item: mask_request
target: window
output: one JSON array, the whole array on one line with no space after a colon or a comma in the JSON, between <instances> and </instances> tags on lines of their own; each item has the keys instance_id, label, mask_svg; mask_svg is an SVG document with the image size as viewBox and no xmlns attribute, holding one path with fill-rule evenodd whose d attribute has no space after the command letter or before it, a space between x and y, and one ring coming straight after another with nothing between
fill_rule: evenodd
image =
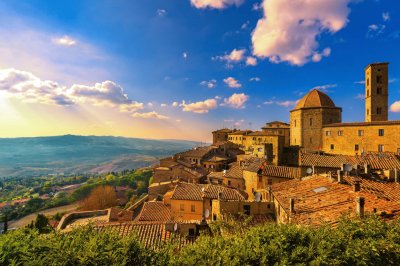
<instances>
[{"instance_id":1,"label":"window","mask_svg":"<svg viewBox=\"0 0 400 266\"><path fill-rule=\"evenodd\" d=\"M213 214L213 221L216 221L217 219L217 218L216 214Z\"/></svg>"},{"instance_id":2,"label":"window","mask_svg":"<svg viewBox=\"0 0 400 266\"><path fill-rule=\"evenodd\" d=\"M312 126L313 124L313 119L311 117L309 120L309 126Z\"/></svg>"},{"instance_id":3,"label":"window","mask_svg":"<svg viewBox=\"0 0 400 266\"><path fill-rule=\"evenodd\" d=\"M312 138L310 138L310 144L312 144Z\"/></svg>"},{"instance_id":4,"label":"window","mask_svg":"<svg viewBox=\"0 0 400 266\"><path fill-rule=\"evenodd\" d=\"M359 151L359 144L355 144L355 151Z\"/></svg>"},{"instance_id":5,"label":"window","mask_svg":"<svg viewBox=\"0 0 400 266\"><path fill-rule=\"evenodd\" d=\"M267 182L268 185L272 185L272 179L268 179Z\"/></svg>"},{"instance_id":6,"label":"window","mask_svg":"<svg viewBox=\"0 0 400 266\"><path fill-rule=\"evenodd\" d=\"M369 109L367 109L367 115L369 115Z\"/></svg>"},{"instance_id":7,"label":"window","mask_svg":"<svg viewBox=\"0 0 400 266\"><path fill-rule=\"evenodd\" d=\"M295 119L294 121L294 127L298 126L297 125L297 123Z\"/></svg>"},{"instance_id":8,"label":"window","mask_svg":"<svg viewBox=\"0 0 400 266\"><path fill-rule=\"evenodd\" d=\"M334 150L334 144L331 144L330 147L331 150Z\"/></svg>"},{"instance_id":9,"label":"window","mask_svg":"<svg viewBox=\"0 0 400 266\"><path fill-rule=\"evenodd\" d=\"M180 211L184 211L184 204L180 204Z\"/></svg>"},{"instance_id":10,"label":"window","mask_svg":"<svg viewBox=\"0 0 400 266\"><path fill-rule=\"evenodd\" d=\"M326 131L326 136L331 136L331 131Z\"/></svg>"},{"instance_id":11,"label":"window","mask_svg":"<svg viewBox=\"0 0 400 266\"><path fill-rule=\"evenodd\" d=\"M367 97L371 96L370 95L369 90L367 90Z\"/></svg>"},{"instance_id":12,"label":"window","mask_svg":"<svg viewBox=\"0 0 400 266\"><path fill-rule=\"evenodd\" d=\"M343 136L343 130L339 130L338 132L338 136Z\"/></svg>"},{"instance_id":13,"label":"window","mask_svg":"<svg viewBox=\"0 0 400 266\"><path fill-rule=\"evenodd\" d=\"M381 87L377 87L377 94L380 95L382 94L382 88Z\"/></svg>"},{"instance_id":14,"label":"window","mask_svg":"<svg viewBox=\"0 0 400 266\"><path fill-rule=\"evenodd\" d=\"M366 83L367 86L369 86L369 78L367 78Z\"/></svg>"},{"instance_id":15,"label":"window","mask_svg":"<svg viewBox=\"0 0 400 266\"><path fill-rule=\"evenodd\" d=\"M379 129L378 132L379 137L380 136L384 136L384 129Z\"/></svg>"},{"instance_id":16,"label":"window","mask_svg":"<svg viewBox=\"0 0 400 266\"><path fill-rule=\"evenodd\" d=\"M191 228L190 230L189 228L189 236L191 236L191 237L195 236L195 229Z\"/></svg>"},{"instance_id":17,"label":"window","mask_svg":"<svg viewBox=\"0 0 400 266\"><path fill-rule=\"evenodd\" d=\"M376 80L378 84L382 84L382 76L380 75L379 74L376 78Z\"/></svg>"},{"instance_id":18,"label":"window","mask_svg":"<svg viewBox=\"0 0 400 266\"><path fill-rule=\"evenodd\" d=\"M384 152L384 145L380 144L378 146L378 152Z\"/></svg>"},{"instance_id":19,"label":"window","mask_svg":"<svg viewBox=\"0 0 400 266\"><path fill-rule=\"evenodd\" d=\"M191 212L195 212L195 205L191 205Z\"/></svg>"},{"instance_id":20,"label":"window","mask_svg":"<svg viewBox=\"0 0 400 266\"><path fill-rule=\"evenodd\" d=\"M364 130L358 130L358 136L364 136Z\"/></svg>"},{"instance_id":21,"label":"window","mask_svg":"<svg viewBox=\"0 0 400 266\"><path fill-rule=\"evenodd\" d=\"M381 107L377 107L377 113L378 115L382 113L382 108Z\"/></svg>"},{"instance_id":22,"label":"window","mask_svg":"<svg viewBox=\"0 0 400 266\"><path fill-rule=\"evenodd\" d=\"M244 214L246 215L250 215L251 213L251 206L249 205L244 205Z\"/></svg>"},{"instance_id":23,"label":"window","mask_svg":"<svg viewBox=\"0 0 400 266\"><path fill-rule=\"evenodd\" d=\"M228 186L231 186L231 182L232 181L228 180Z\"/></svg>"}]
</instances>

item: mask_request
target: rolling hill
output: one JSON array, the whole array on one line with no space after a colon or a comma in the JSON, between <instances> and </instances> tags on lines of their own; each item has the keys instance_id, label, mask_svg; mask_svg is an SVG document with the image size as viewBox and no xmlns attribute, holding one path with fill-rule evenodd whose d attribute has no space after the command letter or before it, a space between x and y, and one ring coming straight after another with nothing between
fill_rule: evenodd
<instances>
[{"instance_id":1,"label":"rolling hill","mask_svg":"<svg viewBox=\"0 0 400 266\"><path fill-rule=\"evenodd\" d=\"M154 163L159 159L196 146L197 142L174 140L155 140L132 138L101 136L87 136L66 135L62 136L23 138L0 138L0 177L9 176L32 176L52 174L70 174L92 172L98 172L98 173L122 170L148 166Z\"/></svg>"}]
</instances>

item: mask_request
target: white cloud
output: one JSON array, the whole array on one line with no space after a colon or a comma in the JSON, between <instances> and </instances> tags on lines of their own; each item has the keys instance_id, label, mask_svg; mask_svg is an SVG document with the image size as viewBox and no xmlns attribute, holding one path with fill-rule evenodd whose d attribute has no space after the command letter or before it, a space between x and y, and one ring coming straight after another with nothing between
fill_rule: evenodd
<instances>
[{"instance_id":1,"label":"white cloud","mask_svg":"<svg viewBox=\"0 0 400 266\"><path fill-rule=\"evenodd\" d=\"M337 87L337 84L325 84L327 85L322 85L316 86L312 89L316 89L324 92L328 92L330 88L334 88Z\"/></svg>"},{"instance_id":2,"label":"white cloud","mask_svg":"<svg viewBox=\"0 0 400 266\"><path fill-rule=\"evenodd\" d=\"M247 21L246 22L242 24L241 29L243 30L247 29L250 23L251 22Z\"/></svg>"},{"instance_id":3,"label":"white cloud","mask_svg":"<svg viewBox=\"0 0 400 266\"><path fill-rule=\"evenodd\" d=\"M250 56L248 57L247 57L246 61L246 65L251 66L256 66L257 64L257 59L254 57Z\"/></svg>"},{"instance_id":4,"label":"white cloud","mask_svg":"<svg viewBox=\"0 0 400 266\"><path fill-rule=\"evenodd\" d=\"M248 80L251 82L259 82L261 79L258 77L253 77Z\"/></svg>"},{"instance_id":5,"label":"white cloud","mask_svg":"<svg viewBox=\"0 0 400 266\"><path fill-rule=\"evenodd\" d=\"M157 9L156 14L157 12L157 16L162 17L166 16L167 15L167 11L164 9Z\"/></svg>"},{"instance_id":6,"label":"white cloud","mask_svg":"<svg viewBox=\"0 0 400 266\"><path fill-rule=\"evenodd\" d=\"M234 5L238 6L240 5L245 1L243 0L191 0L191 4L197 8L202 9L208 8L221 9L225 8L230 5Z\"/></svg>"},{"instance_id":7,"label":"white cloud","mask_svg":"<svg viewBox=\"0 0 400 266\"><path fill-rule=\"evenodd\" d=\"M53 42L58 45L67 46L72 46L77 44L77 41L68 36L62 36L64 37L54 38L53 37Z\"/></svg>"},{"instance_id":8,"label":"white cloud","mask_svg":"<svg viewBox=\"0 0 400 266\"><path fill-rule=\"evenodd\" d=\"M385 29L386 29L386 25L380 24L373 24L368 26L368 30L366 36L367 38L371 38L376 37L384 33Z\"/></svg>"},{"instance_id":9,"label":"white cloud","mask_svg":"<svg viewBox=\"0 0 400 266\"><path fill-rule=\"evenodd\" d=\"M269 105L270 105L274 103L274 101L272 100L268 100L266 101L262 104Z\"/></svg>"},{"instance_id":10,"label":"white cloud","mask_svg":"<svg viewBox=\"0 0 400 266\"><path fill-rule=\"evenodd\" d=\"M365 84L365 80L360 80L362 81L357 81L353 83L357 84Z\"/></svg>"},{"instance_id":11,"label":"white cloud","mask_svg":"<svg viewBox=\"0 0 400 266\"><path fill-rule=\"evenodd\" d=\"M233 49L229 54L222 56L217 56L212 59L217 59L222 61L226 61L228 63L236 63L242 61L245 57L246 50L244 49Z\"/></svg>"},{"instance_id":12,"label":"white cloud","mask_svg":"<svg viewBox=\"0 0 400 266\"><path fill-rule=\"evenodd\" d=\"M243 94L245 93L239 93L241 94L234 93L233 95L228 98L226 98L224 99L224 103L220 104L223 106L228 106L237 109L241 109L245 108L245 103L248 101L249 97L250 96Z\"/></svg>"},{"instance_id":13,"label":"white cloud","mask_svg":"<svg viewBox=\"0 0 400 266\"><path fill-rule=\"evenodd\" d=\"M228 77L223 80L225 84L226 83L228 87L233 88L241 88L242 86L239 82L239 81L232 77Z\"/></svg>"},{"instance_id":14,"label":"white cloud","mask_svg":"<svg viewBox=\"0 0 400 266\"><path fill-rule=\"evenodd\" d=\"M365 98L365 94L360 94L362 93L356 95L355 99L359 99L364 100Z\"/></svg>"},{"instance_id":15,"label":"white cloud","mask_svg":"<svg viewBox=\"0 0 400 266\"><path fill-rule=\"evenodd\" d=\"M189 56L187 52L183 52L182 57L184 57L182 58L186 60L188 57Z\"/></svg>"},{"instance_id":16,"label":"white cloud","mask_svg":"<svg viewBox=\"0 0 400 266\"><path fill-rule=\"evenodd\" d=\"M167 107L168 105L164 103L163 103L159 106L163 107Z\"/></svg>"},{"instance_id":17,"label":"white cloud","mask_svg":"<svg viewBox=\"0 0 400 266\"><path fill-rule=\"evenodd\" d=\"M256 11L264 9L263 8L262 3L254 3L252 7L252 10Z\"/></svg>"},{"instance_id":18,"label":"white cloud","mask_svg":"<svg viewBox=\"0 0 400 266\"><path fill-rule=\"evenodd\" d=\"M386 22L390 20L390 16L389 12L386 12L382 13L382 18L384 22Z\"/></svg>"},{"instance_id":19,"label":"white cloud","mask_svg":"<svg viewBox=\"0 0 400 266\"><path fill-rule=\"evenodd\" d=\"M289 107L294 106L296 105L298 101L292 101L286 100L288 101L280 101L276 102L277 105L285 107Z\"/></svg>"},{"instance_id":20,"label":"white cloud","mask_svg":"<svg viewBox=\"0 0 400 266\"><path fill-rule=\"evenodd\" d=\"M203 86L207 86L210 89L215 88L217 85L217 81L214 79L207 81L203 81L199 83Z\"/></svg>"},{"instance_id":21,"label":"white cloud","mask_svg":"<svg viewBox=\"0 0 400 266\"><path fill-rule=\"evenodd\" d=\"M400 101L397 101L393 103L390 107L390 111L393 112L400 112Z\"/></svg>"},{"instance_id":22,"label":"white cloud","mask_svg":"<svg viewBox=\"0 0 400 266\"><path fill-rule=\"evenodd\" d=\"M136 118L149 119L153 119L166 120L170 118L167 116L161 115L154 111L150 111L152 112L143 113L139 113L137 112L132 114L132 117Z\"/></svg>"},{"instance_id":23,"label":"white cloud","mask_svg":"<svg viewBox=\"0 0 400 266\"><path fill-rule=\"evenodd\" d=\"M327 57L331 54L331 50L328 46L328 48L325 48L321 53L319 52L315 52L312 56L312 60L313 62L317 62L321 61L323 57Z\"/></svg>"},{"instance_id":24,"label":"white cloud","mask_svg":"<svg viewBox=\"0 0 400 266\"><path fill-rule=\"evenodd\" d=\"M153 107L155 105L151 102L149 102L146 104L150 107Z\"/></svg>"},{"instance_id":25,"label":"white cloud","mask_svg":"<svg viewBox=\"0 0 400 266\"><path fill-rule=\"evenodd\" d=\"M345 27L347 23L350 10L347 6L351 0L319 1L289 0L264 0L262 4L263 5L264 17L258 21L257 25L252 35L253 53L256 57L266 58L275 63L286 62L299 66L303 65L311 60L318 61L327 53L319 52L319 44L317 39L323 32L335 33Z\"/></svg>"},{"instance_id":26,"label":"white cloud","mask_svg":"<svg viewBox=\"0 0 400 266\"><path fill-rule=\"evenodd\" d=\"M175 101L175 102L172 103L172 107L178 107L179 105L179 103Z\"/></svg>"},{"instance_id":27,"label":"white cloud","mask_svg":"<svg viewBox=\"0 0 400 266\"><path fill-rule=\"evenodd\" d=\"M180 106L184 107L181 109L185 112L192 112L202 114L207 113L211 110L216 109L218 105L218 103L216 99L206 99L208 100L192 103L186 104L184 100Z\"/></svg>"},{"instance_id":28,"label":"white cloud","mask_svg":"<svg viewBox=\"0 0 400 266\"><path fill-rule=\"evenodd\" d=\"M12 69L4 69L0 71L0 91L4 91L11 97L17 98L23 101L64 106L73 105L77 103L89 103L93 105L106 105L119 108L120 112L132 112L143 108L143 103L132 101L124 92L123 88L117 84L111 81L106 81L90 86L75 84L69 88L60 85L56 82L48 80L42 80L29 72Z\"/></svg>"}]
</instances>

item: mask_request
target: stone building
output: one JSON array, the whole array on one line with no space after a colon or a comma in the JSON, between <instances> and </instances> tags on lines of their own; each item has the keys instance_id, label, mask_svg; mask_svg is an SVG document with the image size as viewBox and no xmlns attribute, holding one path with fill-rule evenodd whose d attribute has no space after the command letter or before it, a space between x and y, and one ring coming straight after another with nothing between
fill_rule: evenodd
<instances>
[{"instance_id":1,"label":"stone building","mask_svg":"<svg viewBox=\"0 0 400 266\"><path fill-rule=\"evenodd\" d=\"M266 124L263 128L262 126L262 131L267 133L270 135L276 135L283 136L284 138L284 147L289 147L290 145L290 124L285 123L280 121L274 121L272 122L266 123Z\"/></svg>"},{"instance_id":2,"label":"stone building","mask_svg":"<svg viewBox=\"0 0 400 266\"><path fill-rule=\"evenodd\" d=\"M342 110L340 107L336 107L331 98L321 91L314 89L307 94L299 101L294 109L290 111L290 140L292 146L300 146L309 151L316 151L321 149L322 145L322 128L324 125L341 122Z\"/></svg>"}]
</instances>

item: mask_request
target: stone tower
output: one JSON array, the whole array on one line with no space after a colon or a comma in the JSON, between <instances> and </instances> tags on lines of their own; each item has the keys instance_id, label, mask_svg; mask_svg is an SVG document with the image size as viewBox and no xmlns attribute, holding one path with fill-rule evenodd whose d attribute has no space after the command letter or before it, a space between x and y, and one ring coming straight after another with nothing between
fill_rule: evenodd
<instances>
[{"instance_id":1,"label":"stone tower","mask_svg":"<svg viewBox=\"0 0 400 266\"><path fill-rule=\"evenodd\" d=\"M294 109L290 111L290 145L303 147L308 151L317 151L322 149L322 126L324 125L341 122L342 109L336 106L329 96L319 90L313 89L299 101Z\"/></svg>"},{"instance_id":2,"label":"stone tower","mask_svg":"<svg viewBox=\"0 0 400 266\"><path fill-rule=\"evenodd\" d=\"M365 69L365 122L382 121L388 121L388 63L375 63L368 65Z\"/></svg>"}]
</instances>

